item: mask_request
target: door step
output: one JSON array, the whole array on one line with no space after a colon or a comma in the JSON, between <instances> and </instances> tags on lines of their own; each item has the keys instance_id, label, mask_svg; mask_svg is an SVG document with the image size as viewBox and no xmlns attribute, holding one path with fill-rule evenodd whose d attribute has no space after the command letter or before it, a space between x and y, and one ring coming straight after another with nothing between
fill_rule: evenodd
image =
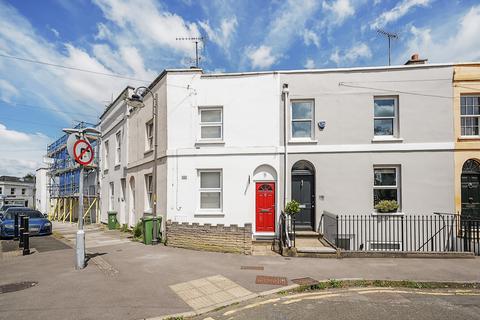
<instances>
[{"instance_id":1,"label":"door step","mask_svg":"<svg viewBox=\"0 0 480 320\"><path fill-rule=\"evenodd\" d=\"M310 238L308 237L314 238L318 238L320 236L319 233L318 233L314 231L295 231L295 234L296 238Z\"/></svg>"}]
</instances>

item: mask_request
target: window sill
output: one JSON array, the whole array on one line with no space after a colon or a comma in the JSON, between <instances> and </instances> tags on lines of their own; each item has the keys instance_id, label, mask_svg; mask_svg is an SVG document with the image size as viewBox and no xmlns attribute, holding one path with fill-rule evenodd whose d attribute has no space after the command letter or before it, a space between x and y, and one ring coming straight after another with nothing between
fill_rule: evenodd
<instances>
[{"instance_id":1,"label":"window sill","mask_svg":"<svg viewBox=\"0 0 480 320\"><path fill-rule=\"evenodd\" d=\"M317 144L318 142L318 140L310 139L292 139L287 142L290 144Z\"/></svg>"},{"instance_id":2,"label":"window sill","mask_svg":"<svg viewBox=\"0 0 480 320\"><path fill-rule=\"evenodd\" d=\"M404 141L404 139L403 138L391 137L382 137L376 136L378 137L374 137L371 141L373 142L371 143L400 143Z\"/></svg>"},{"instance_id":3,"label":"window sill","mask_svg":"<svg viewBox=\"0 0 480 320\"><path fill-rule=\"evenodd\" d=\"M406 215L402 212L396 212L386 213L382 213L374 211L372 214L372 216L403 216Z\"/></svg>"},{"instance_id":4,"label":"window sill","mask_svg":"<svg viewBox=\"0 0 480 320\"><path fill-rule=\"evenodd\" d=\"M115 164L114 169L115 170L121 169L120 168L121 164L119 163L117 164Z\"/></svg>"},{"instance_id":5,"label":"window sill","mask_svg":"<svg viewBox=\"0 0 480 320\"><path fill-rule=\"evenodd\" d=\"M461 141L480 141L480 136L461 136L456 140Z\"/></svg>"},{"instance_id":6,"label":"window sill","mask_svg":"<svg viewBox=\"0 0 480 320\"><path fill-rule=\"evenodd\" d=\"M110 169L104 169L103 172L103 174L108 174L109 170Z\"/></svg>"},{"instance_id":7,"label":"window sill","mask_svg":"<svg viewBox=\"0 0 480 320\"><path fill-rule=\"evenodd\" d=\"M225 145L225 142L222 140L197 140L195 143L196 147L198 145Z\"/></svg>"},{"instance_id":8,"label":"window sill","mask_svg":"<svg viewBox=\"0 0 480 320\"><path fill-rule=\"evenodd\" d=\"M149 149L149 150L144 151L144 156L146 156L152 153L153 153L153 149Z\"/></svg>"},{"instance_id":9,"label":"window sill","mask_svg":"<svg viewBox=\"0 0 480 320\"><path fill-rule=\"evenodd\" d=\"M225 213L221 211L198 211L193 215L196 217L224 217L225 215Z\"/></svg>"}]
</instances>

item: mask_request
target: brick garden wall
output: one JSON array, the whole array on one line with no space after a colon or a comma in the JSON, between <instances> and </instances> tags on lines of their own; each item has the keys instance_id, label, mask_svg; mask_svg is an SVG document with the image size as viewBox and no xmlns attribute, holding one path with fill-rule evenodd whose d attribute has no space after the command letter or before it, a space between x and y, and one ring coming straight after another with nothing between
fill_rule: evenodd
<instances>
[{"instance_id":1,"label":"brick garden wall","mask_svg":"<svg viewBox=\"0 0 480 320\"><path fill-rule=\"evenodd\" d=\"M246 224L243 228L236 225L225 226L222 224L215 225L207 224L201 225L197 223L190 224L185 222L183 223L174 222L168 220L166 226L166 243L168 246L185 248L199 250L237 253L250 255L252 252L252 224Z\"/></svg>"}]
</instances>

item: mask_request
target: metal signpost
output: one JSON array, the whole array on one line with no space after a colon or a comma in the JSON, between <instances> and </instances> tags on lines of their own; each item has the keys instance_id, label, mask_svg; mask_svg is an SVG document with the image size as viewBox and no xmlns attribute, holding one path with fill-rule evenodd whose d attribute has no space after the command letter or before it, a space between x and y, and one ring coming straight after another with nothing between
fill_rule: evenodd
<instances>
[{"instance_id":1,"label":"metal signpost","mask_svg":"<svg viewBox=\"0 0 480 320\"><path fill-rule=\"evenodd\" d=\"M94 156L94 152L92 146L85 136L85 132L99 133L98 131L92 128L86 128L84 129L64 129L65 132L70 133L70 135L67 141L67 150L70 156L80 165L79 186L79 197L78 220L78 228L76 236L76 269L83 269L85 266L85 243L84 222L83 211L84 213L83 195L84 167L89 165L93 162Z\"/></svg>"}]
</instances>

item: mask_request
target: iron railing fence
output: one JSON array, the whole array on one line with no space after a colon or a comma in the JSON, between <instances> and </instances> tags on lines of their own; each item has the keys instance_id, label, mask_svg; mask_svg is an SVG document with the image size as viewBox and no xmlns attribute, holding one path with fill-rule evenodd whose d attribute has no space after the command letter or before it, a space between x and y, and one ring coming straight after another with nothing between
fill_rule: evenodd
<instances>
[{"instance_id":1,"label":"iron railing fence","mask_svg":"<svg viewBox=\"0 0 480 320\"><path fill-rule=\"evenodd\" d=\"M340 215L324 212L320 221L319 230L323 238L341 250L350 251L390 251L411 252L415 251L428 252L473 252L480 256L480 218L462 216L453 214L437 213L425 215L391 214L359 215Z\"/></svg>"},{"instance_id":2,"label":"iron railing fence","mask_svg":"<svg viewBox=\"0 0 480 320\"><path fill-rule=\"evenodd\" d=\"M283 251L283 248L288 248L295 247L295 220L293 217L282 212L280 215L279 223L280 233L279 231L279 236L280 244Z\"/></svg>"}]
</instances>

